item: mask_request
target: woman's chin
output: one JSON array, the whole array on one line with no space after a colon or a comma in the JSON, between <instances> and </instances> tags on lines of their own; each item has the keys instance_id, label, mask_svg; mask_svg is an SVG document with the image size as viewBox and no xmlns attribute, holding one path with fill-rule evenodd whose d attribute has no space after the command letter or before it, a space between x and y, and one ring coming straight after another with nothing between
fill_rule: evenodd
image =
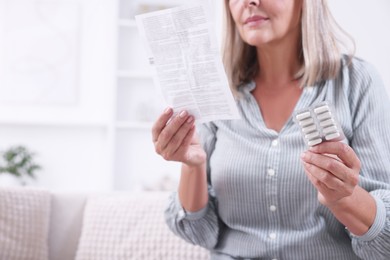
<instances>
[{"instance_id":1,"label":"woman's chin","mask_svg":"<svg viewBox=\"0 0 390 260\"><path fill-rule=\"evenodd\" d=\"M248 39L250 40L246 41L249 45L256 47L260 47L266 45L268 45L266 44L270 42L269 41L261 39Z\"/></svg>"}]
</instances>

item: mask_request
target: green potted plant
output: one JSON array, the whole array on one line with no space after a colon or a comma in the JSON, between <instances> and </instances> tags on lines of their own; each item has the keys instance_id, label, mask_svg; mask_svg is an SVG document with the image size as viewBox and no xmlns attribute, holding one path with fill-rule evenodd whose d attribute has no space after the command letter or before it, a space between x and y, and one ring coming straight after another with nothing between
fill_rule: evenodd
<instances>
[{"instance_id":1,"label":"green potted plant","mask_svg":"<svg viewBox=\"0 0 390 260\"><path fill-rule=\"evenodd\" d=\"M26 181L28 178L32 179L36 178L35 172L42 168L34 162L35 154L30 151L24 146L14 146L0 153L0 185L5 186L26 185Z\"/></svg>"}]
</instances>

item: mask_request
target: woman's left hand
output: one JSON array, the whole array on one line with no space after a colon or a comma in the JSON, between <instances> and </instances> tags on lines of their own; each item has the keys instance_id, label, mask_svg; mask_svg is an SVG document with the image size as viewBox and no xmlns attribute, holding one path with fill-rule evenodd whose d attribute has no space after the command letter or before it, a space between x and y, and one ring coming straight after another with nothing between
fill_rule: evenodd
<instances>
[{"instance_id":1,"label":"woman's left hand","mask_svg":"<svg viewBox=\"0 0 390 260\"><path fill-rule=\"evenodd\" d=\"M351 147L341 142L325 142L313 147L312 147L301 155L301 157L305 172L309 179L318 191L318 199L320 203L330 208L338 204L352 195L358 183L361 164L359 159Z\"/></svg>"}]
</instances>

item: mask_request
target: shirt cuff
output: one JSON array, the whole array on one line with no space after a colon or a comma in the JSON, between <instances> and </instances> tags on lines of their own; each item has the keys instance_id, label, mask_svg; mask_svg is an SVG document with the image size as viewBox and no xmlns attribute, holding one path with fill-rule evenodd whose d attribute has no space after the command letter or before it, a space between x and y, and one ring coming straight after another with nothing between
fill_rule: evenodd
<instances>
[{"instance_id":1,"label":"shirt cuff","mask_svg":"<svg viewBox=\"0 0 390 260\"><path fill-rule=\"evenodd\" d=\"M376 197L377 196L373 196L375 200L376 204L376 208L377 210L374 222L367 232L363 235L361 236L357 236L351 233L353 237L361 241L363 241L367 242L372 240L376 238L383 229L385 227L386 217L386 210L385 205L381 199Z\"/></svg>"},{"instance_id":2,"label":"shirt cuff","mask_svg":"<svg viewBox=\"0 0 390 260\"><path fill-rule=\"evenodd\" d=\"M178 215L180 220L186 219L189 220L198 220L204 217L208 211L209 203L207 203L205 207L197 211L193 212L187 211L182 207L179 197L178 193L177 192L175 197L176 201L176 205L178 206L179 210Z\"/></svg>"}]
</instances>

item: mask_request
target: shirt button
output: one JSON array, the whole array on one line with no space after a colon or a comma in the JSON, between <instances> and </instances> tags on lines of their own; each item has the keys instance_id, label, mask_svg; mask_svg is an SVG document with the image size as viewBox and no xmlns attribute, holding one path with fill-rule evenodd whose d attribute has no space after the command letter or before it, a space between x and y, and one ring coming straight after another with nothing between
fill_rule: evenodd
<instances>
[{"instance_id":1,"label":"shirt button","mask_svg":"<svg viewBox=\"0 0 390 260\"><path fill-rule=\"evenodd\" d=\"M275 170L271 169L268 169L267 171L269 176L274 176L275 174Z\"/></svg>"},{"instance_id":2,"label":"shirt button","mask_svg":"<svg viewBox=\"0 0 390 260\"><path fill-rule=\"evenodd\" d=\"M178 215L179 219L183 219L186 215L185 211L184 210L180 210L178 213Z\"/></svg>"},{"instance_id":3,"label":"shirt button","mask_svg":"<svg viewBox=\"0 0 390 260\"><path fill-rule=\"evenodd\" d=\"M269 237L271 240L275 240L277 235L275 234L277 233L271 233L270 232Z\"/></svg>"},{"instance_id":4,"label":"shirt button","mask_svg":"<svg viewBox=\"0 0 390 260\"><path fill-rule=\"evenodd\" d=\"M278 145L278 139L274 139L272 142L272 146L275 147Z\"/></svg>"},{"instance_id":5,"label":"shirt button","mask_svg":"<svg viewBox=\"0 0 390 260\"><path fill-rule=\"evenodd\" d=\"M277 209L278 208L274 205L271 205L270 207L270 211L275 212Z\"/></svg>"}]
</instances>

